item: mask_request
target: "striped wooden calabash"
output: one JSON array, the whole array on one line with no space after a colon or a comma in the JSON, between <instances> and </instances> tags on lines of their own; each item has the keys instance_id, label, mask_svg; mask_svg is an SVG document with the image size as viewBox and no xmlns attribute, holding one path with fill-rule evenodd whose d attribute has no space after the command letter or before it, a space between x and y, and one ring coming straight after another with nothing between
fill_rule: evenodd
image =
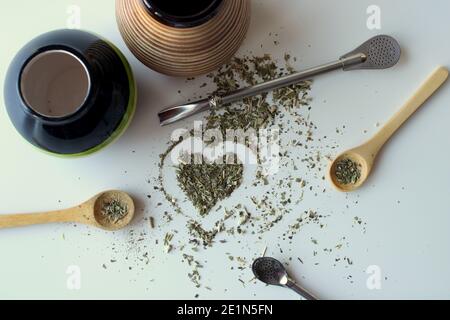
<instances>
[{"instance_id":1,"label":"striped wooden calabash","mask_svg":"<svg viewBox=\"0 0 450 320\"><path fill-rule=\"evenodd\" d=\"M187 28L176 28L165 24L155 19L148 11L142 0L116 0L116 15L119 29L130 51L145 65L154 70L167 75L187 77L205 74L216 69L230 60L242 43L249 27L251 6L249 0L224 0L217 14L208 21L198 26Z\"/></svg>"}]
</instances>

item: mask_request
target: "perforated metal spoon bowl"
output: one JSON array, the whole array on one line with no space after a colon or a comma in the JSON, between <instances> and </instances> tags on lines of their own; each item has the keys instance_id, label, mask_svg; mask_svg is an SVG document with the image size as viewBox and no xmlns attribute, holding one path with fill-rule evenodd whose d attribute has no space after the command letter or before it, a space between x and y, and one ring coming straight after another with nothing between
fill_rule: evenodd
<instances>
[{"instance_id":1,"label":"perforated metal spoon bowl","mask_svg":"<svg viewBox=\"0 0 450 320\"><path fill-rule=\"evenodd\" d=\"M294 84L320 74L340 69L346 71L362 69L366 69L373 70L390 68L397 64L401 55L401 49L399 43L392 37L385 35L379 35L368 40L356 49L341 57L339 60L276 79L250 87L240 89L223 96L217 96L186 104L174 106L165 109L158 113L161 125L167 125L189 117L200 112L205 111L214 106L236 102L246 97L252 96Z\"/></svg>"},{"instance_id":2,"label":"perforated metal spoon bowl","mask_svg":"<svg viewBox=\"0 0 450 320\"><path fill-rule=\"evenodd\" d=\"M267 257L262 257L255 260L252 266L252 270L256 278L261 281L269 285L273 285L280 286L291 289L307 300L317 300L317 298L312 295L290 278L287 272L282 263L277 260L273 258Z\"/></svg>"}]
</instances>

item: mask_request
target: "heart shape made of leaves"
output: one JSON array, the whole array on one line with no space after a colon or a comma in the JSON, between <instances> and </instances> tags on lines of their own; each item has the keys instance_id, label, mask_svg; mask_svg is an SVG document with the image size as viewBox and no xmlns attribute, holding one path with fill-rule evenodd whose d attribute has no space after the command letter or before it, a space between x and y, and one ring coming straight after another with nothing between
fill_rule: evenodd
<instances>
[{"instance_id":1,"label":"heart shape made of leaves","mask_svg":"<svg viewBox=\"0 0 450 320\"><path fill-rule=\"evenodd\" d=\"M185 193L188 198L198 210L201 216L207 215L214 206L219 202L227 198L241 185L243 178L244 166L241 164L211 163L194 164L196 163L185 164L181 163L177 168L177 178L179 186Z\"/></svg>"}]
</instances>

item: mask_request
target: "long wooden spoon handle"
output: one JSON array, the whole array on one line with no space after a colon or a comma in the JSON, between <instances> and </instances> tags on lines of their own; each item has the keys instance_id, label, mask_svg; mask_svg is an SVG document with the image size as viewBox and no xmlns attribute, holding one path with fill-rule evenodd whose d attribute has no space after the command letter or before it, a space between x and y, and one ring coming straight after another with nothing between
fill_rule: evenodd
<instances>
[{"instance_id":1,"label":"long wooden spoon handle","mask_svg":"<svg viewBox=\"0 0 450 320\"><path fill-rule=\"evenodd\" d=\"M376 153L413 113L421 106L437 91L448 78L449 72L445 67L440 67L435 70L416 92L405 104L388 122L375 136L372 140L370 144L374 148L373 152Z\"/></svg>"},{"instance_id":2,"label":"long wooden spoon handle","mask_svg":"<svg viewBox=\"0 0 450 320\"><path fill-rule=\"evenodd\" d=\"M78 220L76 211L72 209L58 211L29 214L22 214L4 215L0 215L0 229L5 228L10 228L24 226L40 224L62 222L74 222Z\"/></svg>"}]
</instances>

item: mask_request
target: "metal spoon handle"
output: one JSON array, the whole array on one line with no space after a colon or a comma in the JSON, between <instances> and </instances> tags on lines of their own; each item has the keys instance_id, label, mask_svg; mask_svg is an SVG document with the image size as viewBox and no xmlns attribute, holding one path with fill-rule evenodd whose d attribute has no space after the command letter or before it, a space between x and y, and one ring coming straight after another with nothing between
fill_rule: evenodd
<instances>
[{"instance_id":1,"label":"metal spoon handle","mask_svg":"<svg viewBox=\"0 0 450 320\"><path fill-rule=\"evenodd\" d=\"M291 280L290 279L286 285L286 287L287 287L294 291L307 300L317 300L317 298Z\"/></svg>"},{"instance_id":2,"label":"metal spoon handle","mask_svg":"<svg viewBox=\"0 0 450 320\"><path fill-rule=\"evenodd\" d=\"M249 87L240 89L220 97L215 97L201 100L187 104L169 107L159 112L160 124L164 126L186 118L198 113L206 110L218 104L229 104L243 99L244 98L257 95L266 92L295 84L301 81L309 79L314 76L339 69L344 69L348 67L363 63L367 57L363 54L359 53L341 59L336 61L325 64L286 76Z\"/></svg>"}]
</instances>

